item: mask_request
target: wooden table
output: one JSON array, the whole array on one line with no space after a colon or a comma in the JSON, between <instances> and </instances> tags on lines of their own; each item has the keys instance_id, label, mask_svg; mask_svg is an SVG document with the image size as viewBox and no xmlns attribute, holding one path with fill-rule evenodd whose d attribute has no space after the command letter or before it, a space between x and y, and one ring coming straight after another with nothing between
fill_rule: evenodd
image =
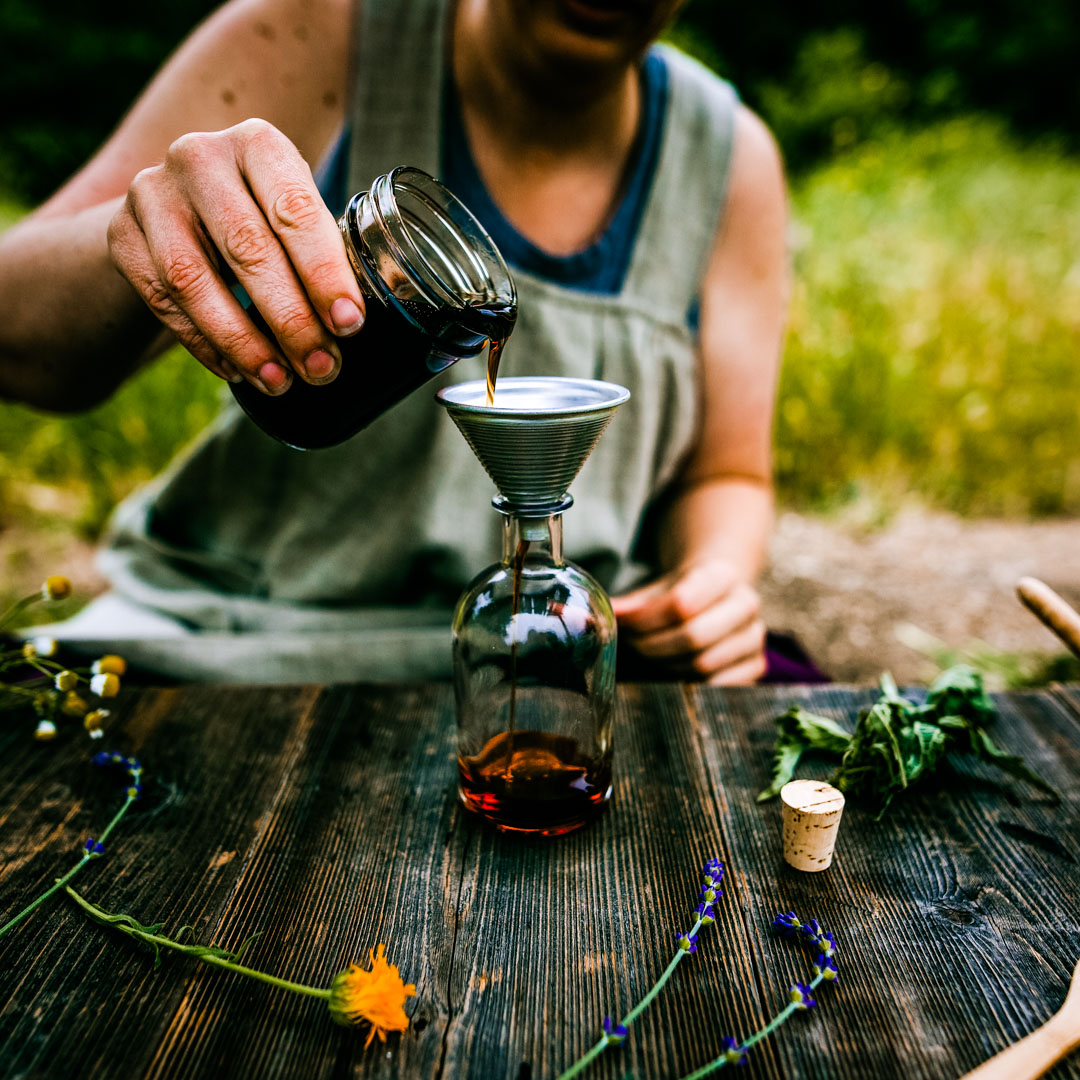
<instances>
[{"instance_id":1,"label":"wooden table","mask_svg":"<svg viewBox=\"0 0 1080 1080\"><path fill-rule=\"evenodd\" d=\"M65 871L122 800L118 778L88 764L89 752L103 746L142 756L147 794L75 883L88 899L172 931L192 923L200 940L234 946L261 930L245 961L282 977L321 985L380 941L417 989L409 1031L365 1052L363 1033L335 1027L322 1004L175 956L155 972L151 957L117 932L92 924L60 894L0 942L0 1075L7 1077L266 1077L551 1078L596 1041L604 1015L620 1016L664 968L697 900L698 867L715 854L727 863L726 892L713 925L620 1050L606 1054L586 1077L677 1077L715 1056L725 1034L748 1034L781 1007L791 981L809 979L812 954L775 936L769 922L781 909L820 919L838 939L842 981L755 1050L740 1077L953 1078L1040 1024L1061 1004L1080 943L1080 690L1067 688L1002 697L996 735L1068 795L1062 807L979 766L961 765L966 783L922 791L880 823L849 806L831 870L803 875L781 862L779 805L753 801L767 777L775 714L795 697L836 718L850 718L873 692L852 688L716 690L654 685L621 687L616 728L616 795L610 811L589 829L553 842L520 842L476 825L455 802L453 699L448 686L392 689L366 687L192 688L133 691L122 697L107 740L34 743L26 723L4 725L0 770L5 918ZM1080 1078L1080 1056L1049 1075Z\"/></svg>"}]
</instances>

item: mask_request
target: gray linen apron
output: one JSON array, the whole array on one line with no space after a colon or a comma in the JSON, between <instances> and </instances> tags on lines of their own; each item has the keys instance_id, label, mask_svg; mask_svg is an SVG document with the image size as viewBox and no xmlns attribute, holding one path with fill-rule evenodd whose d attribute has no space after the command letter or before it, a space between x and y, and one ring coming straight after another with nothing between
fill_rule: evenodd
<instances>
[{"instance_id":1,"label":"gray linen apron","mask_svg":"<svg viewBox=\"0 0 1080 1080\"><path fill-rule=\"evenodd\" d=\"M450 676L450 620L454 602L467 583L500 555L501 517L489 507L493 486L452 423L432 399L438 386L482 376L482 360L461 361L345 444L306 454L279 446L232 405L163 475L118 507L100 563L114 590L56 636L88 651L117 650L134 663L172 677L221 681L317 681L443 678ZM659 158L622 291L612 296L571 290L513 268L519 294L519 320L504 357L502 373L595 377L626 385L632 392L571 489L576 501L565 520L565 552L616 593L655 575L642 533L648 510L676 477L696 438L700 410L699 353L687 321L723 211L730 165L735 99L730 87L684 55L665 47L670 87ZM358 28L357 79L349 172L351 190L365 190L376 176L404 163L438 175L446 44L446 0L364 0Z\"/></svg>"}]
</instances>

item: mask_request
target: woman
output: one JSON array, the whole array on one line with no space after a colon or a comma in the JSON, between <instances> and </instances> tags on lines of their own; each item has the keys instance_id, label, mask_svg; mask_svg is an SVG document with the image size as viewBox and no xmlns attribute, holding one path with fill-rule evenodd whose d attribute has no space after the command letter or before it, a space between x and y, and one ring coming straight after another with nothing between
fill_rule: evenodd
<instances>
[{"instance_id":1,"label":"woman","mask_svg":"<svg viewBox=\"0 0 1080 1080\"><path fill-rule=\"evenodd\" d=\"M510 262L518 286L520 318L502 372L606 377L634 392L574 486L579 508L567 521L567 551L613 591L623 641L671 674L727 683L752 682L765 672L764 632L753 582L761 564L771 516L770 427L786 303L785 198L780 158L768 132L721 81L673 50L650 46L679 5L670 0L362 0L354 28L349 0L231 0L182 45L87 166L0 244L0 393L46 409L85 409L177 338L215 375L281 395L294 379L330 383L342 364L336 338L363 333L364 304L328 208L397 164L413 164L441 176L482 219ZM448 670L447 613L460 588L498 551L485 478L458 435L421 392L341 447L307 456L284 450L232 410L166 475L120 509L102 562L114 588L64 634L127 649L142 665L179 676L273 679L438 676ZM264 314L276 341L258 333L222 279L226 264ZM322 192L306 162L321 161Z\"/></svg>"}]
</instances>

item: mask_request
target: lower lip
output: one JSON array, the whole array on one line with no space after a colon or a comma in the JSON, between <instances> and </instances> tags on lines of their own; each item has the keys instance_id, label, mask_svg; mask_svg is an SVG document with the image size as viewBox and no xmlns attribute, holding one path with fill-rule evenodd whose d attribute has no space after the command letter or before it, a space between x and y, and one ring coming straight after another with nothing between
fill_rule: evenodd
<instances>
[{"instance_id":1,"label":"lower lip","mask_svg":"<svg viewBox=\"0 0 1080 1080\"><path fill-rule=\"evenodd\" d=\"M625 18L630 12L624 7L618 6L596 5L590 3L585 0L564 0L565 9L574 19L598 26L608 26Z\"/></svg>"}]
</instances>

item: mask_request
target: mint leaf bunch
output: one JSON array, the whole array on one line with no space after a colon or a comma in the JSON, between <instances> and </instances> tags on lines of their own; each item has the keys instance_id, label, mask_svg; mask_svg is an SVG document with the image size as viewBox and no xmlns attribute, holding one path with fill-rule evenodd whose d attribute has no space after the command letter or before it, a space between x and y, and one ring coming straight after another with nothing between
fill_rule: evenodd
<instances>
[{"instance_id":1,"label":"mint leaf bunch","mask_svg":"<svg viewBox=\"0 0 1080 1080\"><path fill-rule=\"evenodd\" d=\"M775 797L792 778L804 752L815 750L841 757L839 768L831 783L882 816L895 796L940 769L949 753L968 753L1060 800L1060 794L1035 773L1020 756L1008 754L997 746L987 729L997 715L993 702L985 690L981 673L964 665L949 668L931 686L925 703L920 705L902 696L890 674L882 675L879 700L859 713L854 733L849 733L834 721L793 705L777 719L778 733L770 785L756 797L760 803Z\"/></svg>"}]
</instances>

